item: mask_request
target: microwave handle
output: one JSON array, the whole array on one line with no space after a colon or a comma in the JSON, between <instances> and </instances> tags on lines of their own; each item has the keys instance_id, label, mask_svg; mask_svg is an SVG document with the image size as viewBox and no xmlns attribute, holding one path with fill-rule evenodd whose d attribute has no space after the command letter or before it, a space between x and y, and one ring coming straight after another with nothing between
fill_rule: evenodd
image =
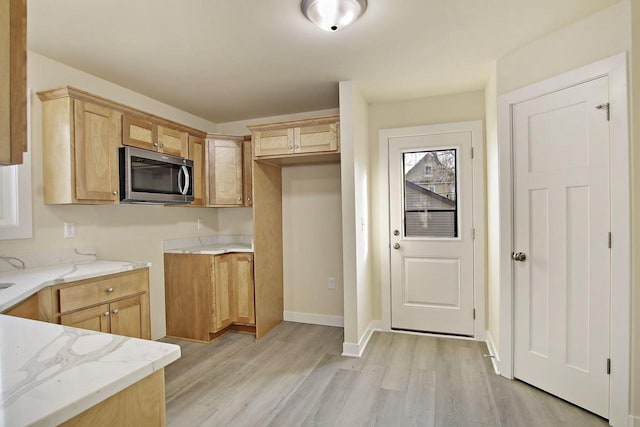
<instances>
[{"instance_id":1,"label":"microwave handle","mask_svg":"<svg viewBox=\"0 0 640 427\"><path fill-rule=\"evenodd\" d=\"M186 166L182 166L179 172L178 177L178 188L182 195L186 195L188 193L190 182L190 176L188 168ZM182 185L182 178L183 174L185 178L184 187L183 189Z\"/></svg>"}]
</instances>

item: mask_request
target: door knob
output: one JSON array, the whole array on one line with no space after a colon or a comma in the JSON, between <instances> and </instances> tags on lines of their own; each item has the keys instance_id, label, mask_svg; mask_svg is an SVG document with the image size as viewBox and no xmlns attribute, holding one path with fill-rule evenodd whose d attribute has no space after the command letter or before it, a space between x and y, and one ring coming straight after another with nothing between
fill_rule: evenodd
<instances>
[{"instance_id":1,"label":"door knob","mask_svg":"<svg viewBox=\"0 0 640 427\"><path fill-rule=\"evenodd\" d=\"M397 250L398 249L400 248L400 244L399 243L395 243L393 246L393 248Z\"/></svg>"},{"instance_id":2,"label":"door knob","mask_svg":"<svg viewBox=\"0 0 640 427\"><path fill-rule=\"evenodd\" d=\"M515 262L516 261L522 262L526 260L526 254L522 252L512 253L512 258Z\"/></svg>"},{"instance_id":3,"label":"door knob","mask_svg":"<svg viewBox=\"0 0 640 427\"><path fill-rule=\"evenodd\" d=\"M399 230L394 230L393 233L394 236L398 236L399 234Z\"/></svg>"}]
</instances>

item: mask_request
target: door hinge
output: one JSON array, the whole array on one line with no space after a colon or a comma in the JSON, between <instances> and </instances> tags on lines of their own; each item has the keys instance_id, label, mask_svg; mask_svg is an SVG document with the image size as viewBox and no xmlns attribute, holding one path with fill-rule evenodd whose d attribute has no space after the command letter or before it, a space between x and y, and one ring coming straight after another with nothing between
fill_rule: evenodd
<instances>
[{"instance_id":1,"label":"door hinge","mask_svg":"<svg viewBox=\"0 0 640 427\"><path fill-rule=\"evenodd\" d=\"M472 240L475 240L475 234L476 236L475 229L476 228L472 228L471 235L472 233Z\"/></svg>"},{"instance_id":2,"label":"door hinge","mask_svg":"<svg viewBox=\"0 0 640 427\"><path fill-rule=\"evenodd\" d=\"M608 232L608 248L611 249L612 247L612 233L610 232Z\"/></svg>"},{"instance_id":3,"label":"door hinge","mask_svg":"<svg viewBox=\"0 0 640 427\"><path fill-rule=\"evenodd\" d=\"M611 373L611 359L609 358L607 358L607 374L610 375Z\"/></svg>"},{"instance_id":4,"label":"door hinge","mask_svg":"<svg viewBox=\"0 0 640 427\"><path fill-rule=\"evenodd\" d=\"M610 121L610 103L608 102L606 103L604 103L597 106L595 108L599 110L604 109L606 109L606 115L607 121Z\"/></svg>"},{"instance_id":5,"label":"door hinge","mask_svg":"<svg viewBox=\"0 0 640 427\"><path fill-rule=\"evenodd\" d=\"M471 147L471 157L473 160L474 156L474 149L475 148Z\"/></svg>"},{"instance_id":6,"label":"door hinge","mask_svg":"<svg viewBox=\"0 0 640 427\"><path fill-rule=\"evenodd\" d=\"M473 320L477 319L476 318L476 310L474 307L473 312Z\"/></svg>"}]
</instances>

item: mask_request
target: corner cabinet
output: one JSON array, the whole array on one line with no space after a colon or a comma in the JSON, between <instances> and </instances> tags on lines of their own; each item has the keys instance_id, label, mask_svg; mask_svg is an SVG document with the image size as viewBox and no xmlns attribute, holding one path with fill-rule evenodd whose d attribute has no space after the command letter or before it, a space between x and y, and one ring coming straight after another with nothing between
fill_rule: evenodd
<instances>
[{"instance_id":1,"label":"corner cabinet","mask_svg":"<svg viewBox=\"0 0 640 427\"><path fill-rule=\"evenodd\" d=\"M19 164L23 163L23 153L27 151L27 8L27 0L0 0L0 165Z\"/></svg>"},{"instance_id":2,"label":"corner cabinet","mask_svg":"<svg viewBox=\"0 0 640 427\"><path fill-rule=\"evenodd\" d=\"M42 105L44 200L46 204L118 204L120 199L119 190L119 159L118 148L125 144L184 157L191 157L189 138L193 138L193 156L201 159L200 170L202 170L202 151L199 155L194 144L202 143L206 133L123 105L71 87L57 89L38 93ZM194 183L196 190L200 189L200 205L203 201L204 176L195 177Z\"/></svg>"},{"instance_id":3,"label":"corner cabinet","mask_svg":"<svg viewBox=\"0 0 640 427\"><path fill-rule=\"evenodd\" d=\"M339 115L310 119L248 126L252 133L255 159L276 165L320 163L332 163L339 162L340 145L339 140Z\"/></svg>"},{"instance_id":4,"label":"corner cabinet","mask_svg":"<svg viewBox=\"0 0 640 427\"><path fill-rule=\"evenodd\" d=\"M198 341L208 342L229 331L236 331L254 333L256 324L255 313L253 269L253 253L233 253L218 255L194 254L177 254L165 253L165 292L167 336Z\"/></svg>"}]
</instances>

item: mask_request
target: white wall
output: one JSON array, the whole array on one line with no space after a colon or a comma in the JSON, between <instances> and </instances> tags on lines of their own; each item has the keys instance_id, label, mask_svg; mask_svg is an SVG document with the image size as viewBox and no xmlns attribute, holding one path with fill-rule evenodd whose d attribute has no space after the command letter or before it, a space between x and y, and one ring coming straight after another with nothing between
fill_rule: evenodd
<instances>
[{"instance_id":1,"label":"white wall","mask_svg":"<svg viewBox=\"0 0 640 427\"><path fill-rule=\"evenodd\" d=\"M633 268L632 275L633 288L632 293L632 360L632 413L640 419L640 199L637 194L640 189L640 150L636 145L640 143L640 2L634 1L631 5L632 11L631 15L632 29L632 71L631 78L632 94L631 98L632 154L632 171L633 175L632 188L633 199L632 210L632 264Z\"/></svg>"},{"instance_id":2,"label":"white wall","mask_svg":"<svg viewBox=\"0 0 640 427\"><path fill-rule=\"evenodd\" d=\"M340 82L341 128L341 154L342 206L344 301L344 348L358 346L370 325L373 317L369 217L369 156L368 121L368 105L355 82Z\"/></svg>"},{"instance_id":3,"label":"white wall","mask_svg":"<svg viewBox=\"0 0 640 427\"><path fill-rule=\"evenodd\" d=\"M340 179L340 165L308 165L282 168L283 206L283 243L284 309L286 313L340 317L343 316L341 198ZM251 124L266 123L338 114L339 109L331 109L280 116L217 124L217 132L226 134L245 135L250 133L246 126ZM218 213L218 229L221 234L253 234L253 224L252 209L221 209ZM327 280L330 276L336 278L336 290L328 290Z\"/></svg>"},{"instance_id":4,"label":"white wall","mask_svg":"<svg viewBox=\"0 0 640 427\"><path fill-rule=\"evenodd\" d=\"M163 239L215 234L217 222L216 209L135 205L103 206L44 206L43 198L41 104L34 92L70 85L97 95L206 131L215 130L215 124L75 69L32 52L28 53L28 86L33 92L31 99L31 140L33 195L33 239L0 241L0 254L19 254L58 248L93 246L97 248L98 257L103 259L152 261L153 265L150 270L151 332L154 339L165 336L164 272L163 267ZM76 239L63 239L63 224L66 220L76 223ZM203 218L204 228L198 231L196 225L197 218Z\"/></svg>"},{"instance_id":5,"label":"white wall","mask_svg":"<svg viewBox=\"0 0 640 427\"><path fill-rule=\"evenodd\" d=\"M381 198L389 196L382 193L379 187L380 175L386 166L381 164L379 160L379 131L383 129L396 128L454 122L478 120L484 120L484 91L479 91L430 97L398 102L370 104L368 125L370 170L371 235L372 259L372 302L374 319L381 319L381 277L382 261L379 256L381 245L388 244L388 225L381 221L379 209Z\"/></svg>"}]
</instances>

